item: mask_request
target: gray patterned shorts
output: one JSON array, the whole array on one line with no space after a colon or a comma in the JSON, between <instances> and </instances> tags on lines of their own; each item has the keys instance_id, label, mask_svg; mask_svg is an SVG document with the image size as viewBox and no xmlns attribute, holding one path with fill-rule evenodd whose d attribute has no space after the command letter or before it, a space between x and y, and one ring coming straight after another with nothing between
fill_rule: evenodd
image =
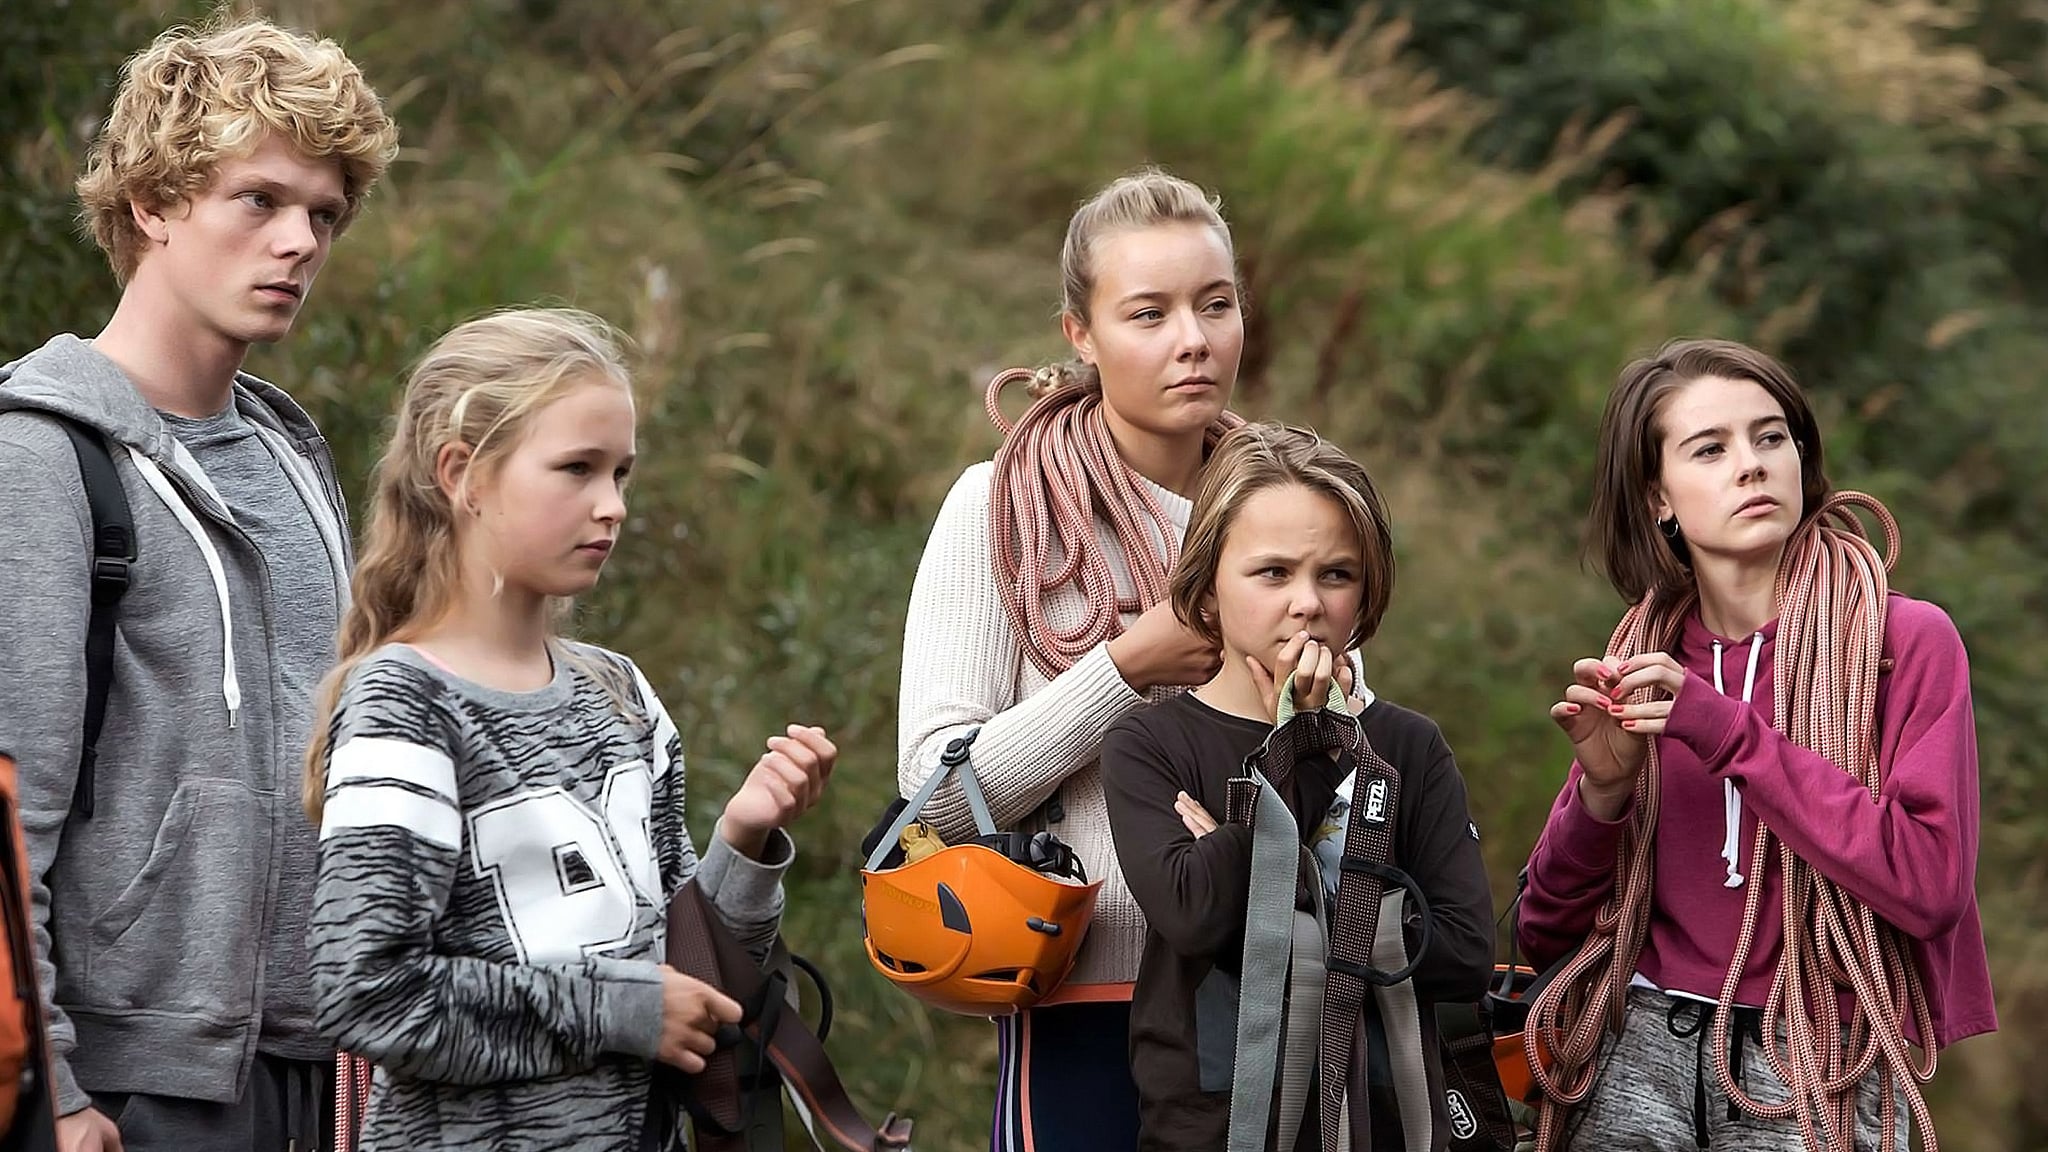
<instances>
[{"instance_id":1,"label":"gray patterned shorts","mask_svg":"<svg viewBox=\"0 0 2048 1152\"><path fill-rule=\"evenodd\" d=\"M1749 1152L1805 1152L1804 1140L1796 1120L1761 1121L1733 1107L1717 1081L1711 1044L1713 1006L1643 988L1630 989L1624 1033L1603 1045L1598 1078L1586 1103L1566 1119L1567 1147L1578 1152L1694 1152L1708 1148ZM1741 1051L1731 1057L1731 1071L1738 1071L1738 1084L1754 1099L1767 1105L1785 1101L1790 1093L1763 1055L1755 1015L1738 1008L1740 1027L1730 1029ZM1876 1070L1865 1078L1859 1093L1854 1149L1840 1152L1881 1152ZM1906 1152L1909 1121L1901 1094L1894 1152Z\"/></svg>"}]
</instances>

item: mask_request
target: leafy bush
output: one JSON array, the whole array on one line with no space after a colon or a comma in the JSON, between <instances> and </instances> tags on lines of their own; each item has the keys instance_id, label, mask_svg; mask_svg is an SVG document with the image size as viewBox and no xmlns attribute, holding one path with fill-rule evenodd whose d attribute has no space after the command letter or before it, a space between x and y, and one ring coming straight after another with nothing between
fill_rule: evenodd
<instances>
[{"instance_id":1,"label":"leafy bush","mask_svg":"<svg viewBox=\"0 0 2048 1152\"><path fill-rule=\"evenodd\" d=\"M2044 659L2037 499L2040 395L2029 304L2001 284L1922 115L1867 115L1853 86L1829 90L1774 21L1716 0L1696 14L1653 3L1445 4L1410 11L1411 45L1464 90L1443 87L1399 54L1398 30L1337 21L1313 44L1244 6L927 5L906 1L575 5L542 0L451 6L383 0L309 0L301 14L346 43L404 123L406 153L329 266L298 334L250 361L315 408L358 498L407 363L442 329L492 306L565 300L609 315L637 339L642 455L628 539L578 627L638 657L676 713L690 758L691 824L701 838L768 732L799 717L828 724L845 752L828 804L801 824L787 926L794 946L821 959L840 993L834 1043L859 1098L917 1116L922 1147L976 1148L985 1130L994 1059L985 1024L929 1015L868 971L859 943L853 845L893 788L897 661L909 584L930 518L958 468L993 451L979 388L995 368L1063 354L1052 317L1059 235L1071 206L1118 171L1155 161L1223 191L1255 309L1239 408L1313 423L1370 464L1394 506L1403 571L1387 630L1366 655L1376 687L1437 717L1459 752L1502 895L1549 805L1564 763L1544 710L1570 657L1601 644L1619 606L1574 560L1599 403L1620 362L1678 332L1743 334L1786 348L1818 383L1838 477L1879 492L1908 525L1901 585L1945 603L1972 644L1986 779L1986 876L2018 875L2048 839L2048 723L2036 714ZM0 53L0 109L38 100L37 119L0 121L13 198L0 205L8 351L30 347L56 328L95 331L112 293L95 255L43 224L69 213L69 170L119 54L143 42L159 14L113 0L34 8L41 43L90 45L75 68ZM1950 1147L2026 1146L2008 1083L1979 1044L1943 1112ZM2038 877L1986 895L2006 1003L2048 1003L2048 981L2029 976Z\"/></svg>"}]
</instances>

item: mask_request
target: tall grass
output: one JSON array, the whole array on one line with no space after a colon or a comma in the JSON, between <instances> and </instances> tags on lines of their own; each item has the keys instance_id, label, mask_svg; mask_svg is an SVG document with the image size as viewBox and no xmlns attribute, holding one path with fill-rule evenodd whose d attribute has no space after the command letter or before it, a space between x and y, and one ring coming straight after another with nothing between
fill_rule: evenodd
<instances>
[{"instance_id":1,"label":"tall grass","mask_svg":"<svg viewBox=\"0 0 2048 1152\"><path fill-rule=\"evenodd\" d=\"M1111 175L1159 162L1224 194L1254 309L1240 410L1309 422L1361 455L1388 490L1402 567L1389 625L1365 656L1376 687L1439 720L1460 755L1500 896L1523 859L1565 767L1544 711L1569 660L1600 646L1619 606L1575 556L1599 401L1620 362L1676 333L1745 331L1713 291L1715 269L1657 275L1620 224L1637 205L1629 194L1557 195L1610 146L1620 122L1582 122L1528 173L1482 166L1463 147L1491 110L1402 62L1395 35L1360 28L1320 45L1198 5L962 5L907 0L625 1L596 10L549 0L438 5L391 0L301 0L281 12L343 39L402 116L408 149L328 268L298 334L250 363L312 404L359 494L407 362L449 324L495 306L561 300L603 312L636 337L642 457L627 540L578 619L582 634L635 655L677 715L688 755L692 827L700 838L768 734L790 719L826 724L844 751L827 803L800 824L786 927L792 946L822 962L838 993L832 1048L860 1100L913 1115L928 1150L983 1145L995 1056L986 1024L927 1013L871 973L860 950L854 844L894 787L897 664L908 588L931 515L958 469L994 450L979 391L993 369L1062 355L1053 318L1056 250L1068 211ZM1872 483L1905 507L1916 588L1973 587L1958 615L1987 674L1979 705L1999 715L2024 709L2042 649L1997 640L2038 635L2025 582L1982 588L1984 571L2032 571L1997 542L1936 532L1942 496L1899 474ZM1973 1134L1958 1107L1943 1116L1950 1147L1998 1148L2003 1065L1981 1060L1964 1098L1990 1118ZM2037 818L2001 809L1985 853L2013 862L2048 837ZM2015 929L1999 936L2001 979L2018 979L2040 935ZM1861 414L1834 403L1828 422L1852 443Z\"/></svg>"}]
</instances>

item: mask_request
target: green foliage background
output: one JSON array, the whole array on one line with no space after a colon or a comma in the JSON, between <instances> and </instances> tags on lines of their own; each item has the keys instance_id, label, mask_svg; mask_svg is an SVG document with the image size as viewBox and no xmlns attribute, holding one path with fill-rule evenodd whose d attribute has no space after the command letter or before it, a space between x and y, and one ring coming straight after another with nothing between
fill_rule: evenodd
<instances>
[{"instance_id":1,"label":"green foliage background","mask_svg":"<svg viewBox=\"0 0 2048 1152\"><path fill-rule=\"evenodd\" d=\"M1972 650L1985 801L1979 885L2006 1031L1945 1053L1935 1092L1944 1144L1971 1150L2048 1148L2048 1107L2024 1074L2048 1049L2024 1023L2048 1005L2043 850L2048 840L2048 716L2043 716L2048 330L2048 68L2041 15L2022 0L1416 0L1369 9L1334 0L1161 5L1016 0L621 0L595 7L555 0L278 0L267 14L342 39L404 123L406 151L330 264L298 332L249 366L296 391L328 429L359 495L406 364L442 329L496 305L562 300L603 312L637 339L643 452L630 535L578 627L641 659L683 727L699 836L765 736L788 718L828 724L846 752L827 804L801 824L787 935L834 977L840 1010L831 1045L863 1100L916 1116L924 1148L971 1149L984 1141L994 1053L986 1024L927 1014L869 973L859 948L853 845L893 786L897 661L908 586L931 514L960 467L993 451L979 388L995 368L1057 356L1055 257L1067 212L1100 182L1139 163L1158 162L1224 193L1255 307L1239 410L1312 423L1366 459L1394 503L1402 571L1390 623L1366 655L1379 690L1435 716L1457 747L1503 897L1567 762L1543 712L1570 660L1601 645L1620 605L1576 557L1599 404L1620 363L1675 333L1727 334L1783 352L1818 395L1835 479L1886 499L1906 529L1896 585L1947 607ZM19 354L58 330L97 331L114 298L103 264L72 230L69 185L122 58L165 24L206 14L179 0L33 0L0 28L0 348Z\"/></svg>"}]
</instances>

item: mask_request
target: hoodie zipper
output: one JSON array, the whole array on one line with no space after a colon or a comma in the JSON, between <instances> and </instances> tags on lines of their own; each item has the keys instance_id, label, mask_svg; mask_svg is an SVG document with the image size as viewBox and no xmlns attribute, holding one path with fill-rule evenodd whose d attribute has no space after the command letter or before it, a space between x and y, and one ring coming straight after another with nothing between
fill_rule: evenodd
<instances>
[{"instance_id":1,"label":"hoodie zipper","mask_svg":"<svg viewBox=\"0 0 2048 1152\"><path fill-rule=\"evenodd\" d=\"M248 555L254 559L263 594L257 609L266 638L274 629L274 586L267 559L250 534L231 518L225 507L178 468L158 464L158 470L193 510L240 541ZM278 811L279 805L289 799L289 788L280 787L273 778L266 790L272 794L270 817L270 849L265 866L262 901L255 930L258 938L267 941L275 908L279 855L276 838L286 816ZM242 1056L244 1083L261 1038L266 976L264 966L258 964L250 1001L254 1015ZM273 705L279 690L275 664L267 661L264 668ZM334 481L316 466L331 491ZM273 730L273 751L277 741ZM281 762L290 763L286 755Z\"/></svg>"},{"instance_id":2,"label":"hoodie zipper","mask_svg":"<svg viewBox=\"0 0 2048 1152\"><path fill-rule=\"evenodd\" d=\"M337 518L344 547L344 562L348 559L348 543L351 531L347 501L333 465L331 448L323 437L316 434L311 440L295 442L294 447L308 463L322 482L330 502L330 507Z\"/></svg>"},{"instance_id":3,"label":"hoodie zipper","mask_svg":"<svg viewBox=\"0 0 2048 1152\"><path fill-rule=\"evenodd\" d=\"M174 465L167 466L150 456L145 457L193 515L234 536L255 560L262 591L262 603L257 606L265 636L273 630L272 609L273 584L266 559L250 534L234 521L223 503ZM255 930L258 939L267 940L275 908L278 859L276 837L282 818L277 806L286 793L273 779L261 783L271 795L269 845L263 878L263 894ZM250 991L251 1021L243 1046L237 1083L245 1083L261 1037L265 976L264 965L258 964ZM275 665L266 661L265 670L272 701L278 690ZM224 660L232 660L232 637L224 632ZM273 733L273 755L277 752ZM161 497L152 486L152 494Z\"/></svg>"}]
</instances>

